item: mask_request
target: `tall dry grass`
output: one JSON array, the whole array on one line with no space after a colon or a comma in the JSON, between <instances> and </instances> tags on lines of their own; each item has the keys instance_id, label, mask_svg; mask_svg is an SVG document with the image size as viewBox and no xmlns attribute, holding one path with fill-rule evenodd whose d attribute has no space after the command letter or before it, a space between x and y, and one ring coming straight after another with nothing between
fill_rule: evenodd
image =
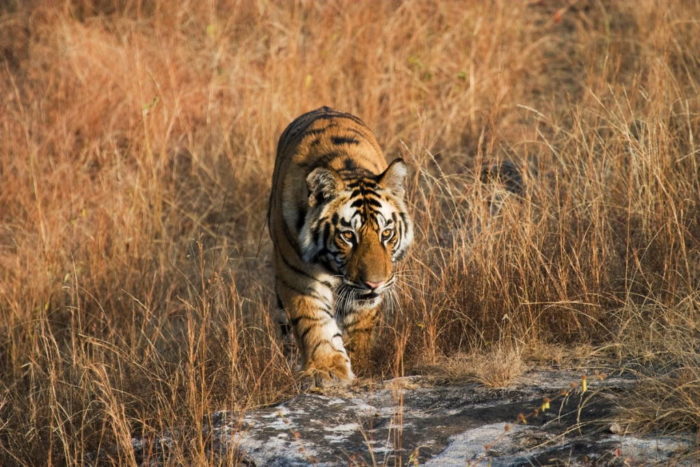
<instances>
[{"instance_id":1,"label":"tall dry grass","mask_svg":"<svg viewBox=\"0 0 700 467\"><path fill-rule=\"evenodd\" d=\"M679 375L695 407L675 417L673 404L661 412L669 417L626 412L643 427L697 427L700 260L700 57L700 3L679 1L475 2L331 2L78 0L13 2L1 6L0 133L0 464L81 464L94 461L130 464L158 454L173 463L206 462L212 454L202 428L209 414L220 408L243 410L298 391L293 366L282 357L268 312L272 308L271 272L264 216L277 136L292 117L325 104L360 115L376 132L388 155L401 155L416 167L409 196L418 229L416 246L403 271L403 283L383 329L391 350L378 357L377 375L398 374L456 352L543 344L589 343L615 349L617 358L656 370L654 382ZM482 168L506 160L521 167L526 189L522 198L504 193L500 182L481 181ZM161 433L181 441L169 449L150 445L135 453L130 438Z\"/></svg>"}]
</instances>

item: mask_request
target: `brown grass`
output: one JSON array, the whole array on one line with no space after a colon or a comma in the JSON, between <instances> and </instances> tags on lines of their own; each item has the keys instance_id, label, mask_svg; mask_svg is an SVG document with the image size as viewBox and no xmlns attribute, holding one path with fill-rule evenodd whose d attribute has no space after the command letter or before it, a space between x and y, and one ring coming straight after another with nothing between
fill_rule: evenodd
<instances>
[{"instance_id":1,"label":"brown grass","mask_svg":"<svg viewBox=\"0 0 700 467\"><path fill-rule=\"evenodd\" d=\"M525 350L531 345L592 344L616 349L622 358L675 372L689 391L679 395L682 405L692 400L689 417L650 415L644 427L697 426L700 259L700 58L700 6L696 2L494 1L319 2L82 0L13 2L0 7L0 94L0 405L0 464L82 464L92 459L128 465L136 461L130 438L167 432L184 441L165 454L168 462L203 462L209 456L201 429L208 415L219 408L242 410L298 391L293 367L282 357L270 317L272 290L264 214L276 140L286 123L302 112L325 104L360 115L377 133L388 155L401 155L416 167L410 198L418 229L415 249L404 269L404 284L384 330L389 348L379 362L378 375L401 374L416 363L506 343ZM509 197L497 213L488 206L500 185L480 182L481 166L508 159L522 168L527 189L523 198Z\"/></svg>"},{"instance_id":2,"label":"brown grass","mask_svg":"<svg viewBox=\"0 0 700 467\"><path fill-rule=\"evenodd\" d=\"M413 368L423 374L433 374L449 380L461 380L474 381L488 387L497 388L507 387L515 382L517 378L527 371L528 367L520 350L512 347L507 348L499 345L486 352L473 351L469 353L458 353L441 358L432 366L422 367L418 364Z\"/></svg>"}]
</instances>

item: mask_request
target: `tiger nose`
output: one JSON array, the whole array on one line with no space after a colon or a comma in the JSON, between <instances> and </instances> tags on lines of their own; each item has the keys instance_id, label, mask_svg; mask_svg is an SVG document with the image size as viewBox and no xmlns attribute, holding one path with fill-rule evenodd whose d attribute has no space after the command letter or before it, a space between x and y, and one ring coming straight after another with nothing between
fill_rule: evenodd
<instances>
[{"instance_id":1,"label":"tiger nose","mask_svg":"<svg viewBox=\"0 0 700 467\"><path fill-rule=\"evenodd\" d=\"M373 290L377 289L386 283L386 281L382 281L374 282L366 280L364 282L366 286Z\"/></svg>"}]
</instances>

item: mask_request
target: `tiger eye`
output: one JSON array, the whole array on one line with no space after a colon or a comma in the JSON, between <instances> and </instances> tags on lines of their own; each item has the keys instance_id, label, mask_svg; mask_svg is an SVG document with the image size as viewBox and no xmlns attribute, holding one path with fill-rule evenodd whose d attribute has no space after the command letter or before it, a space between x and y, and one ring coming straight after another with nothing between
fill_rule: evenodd
<instances>
[{"instance_id":1,"label":"tiger eye","mask_svg":"<svg viewBox=\"0 0 700 467\"><path fill-rule=\"evenodd\" d=\"M391 229L386 229L381 233L382 240L388 240L393 234L393 230Z\"/></svg>"},{"instance_id":2,"label":"tiger eye","mask_svg":"<svg viewBox=\"0 0 700 467\"><path fill-rule=\"evenodd\" d=\"M349 231L342 231L338 233L343 239L349 242L350 242L354 241L354 237L355 239L353 232Z\"/></svg>"}]
</instances>

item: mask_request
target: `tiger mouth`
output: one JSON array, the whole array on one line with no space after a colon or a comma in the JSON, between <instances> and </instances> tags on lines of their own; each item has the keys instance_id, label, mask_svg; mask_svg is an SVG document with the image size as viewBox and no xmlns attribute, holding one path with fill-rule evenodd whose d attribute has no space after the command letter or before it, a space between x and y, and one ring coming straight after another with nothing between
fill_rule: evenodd
<instances>
[{"instance_id":1,"label":"tiger mouth","mask_svg":"<svg viewBox=\"0 0 700 467\"><path fill-rule=\"evenodd\" d=\"M381 290L373 290L362 287L359 287L353 284L346 282L345 285L347 287L351 290L356 300L373 300L381 296L388 288L382 287Z\"/></svg>"},{"instance_id":2,"label":"tiger mouth","mask_svg":"<svg viewBox=\"0 0 700 467\"><path fill-rule=\"evenodd\" d=\"M361 295L360 294L358 298L364 300L371 300L376 298L380 296L380 293L379 293L371 291L367 293Z\"/></svg>"}]
</instances>

